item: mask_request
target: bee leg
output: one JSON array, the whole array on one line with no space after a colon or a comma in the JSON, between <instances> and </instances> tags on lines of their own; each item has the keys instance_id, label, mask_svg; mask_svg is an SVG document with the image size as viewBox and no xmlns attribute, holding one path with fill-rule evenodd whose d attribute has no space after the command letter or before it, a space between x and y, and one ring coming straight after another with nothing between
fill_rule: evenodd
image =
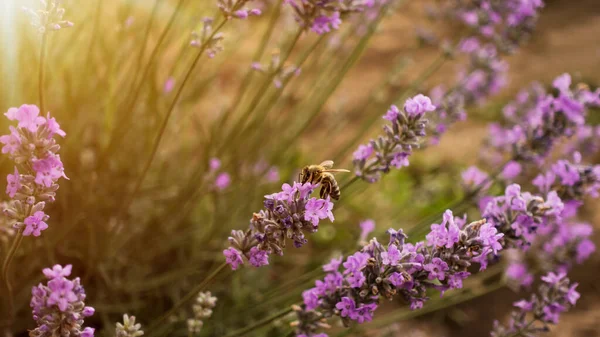
<instances>
[{"instance_id":1,"label":"bee leg","mask_svg":"<svg viewBox=\"0 0 600 337\"><path fill-rule=\"evenodd\" d=\"M321 187L320 192L320 197L321 199L325 199L326 196L330 194L329 187L329 185L325 184Z\"/></svg>"}]
</instances>

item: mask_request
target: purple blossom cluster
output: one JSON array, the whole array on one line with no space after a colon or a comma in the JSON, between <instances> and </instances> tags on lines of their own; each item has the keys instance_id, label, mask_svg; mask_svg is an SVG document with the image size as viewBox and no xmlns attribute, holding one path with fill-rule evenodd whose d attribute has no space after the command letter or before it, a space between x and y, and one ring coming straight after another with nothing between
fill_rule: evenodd
<instances>
[{"instance_id":1,"label":"purple blossom cluster","mask_svg":"<svg viewBox=\"0 0 600 337\"><path fill-rule=\"evenodd\" d=\"M566 272L575 264L581 264L596 250L595 245L590 239L594 229L589 224L581 223L573 220L579 208L583 203L583 198L587 196L597 198L600 185L600 165L583 165L579 164L580 156L576 153L575 163L565 160L559 160L546 172L539 175L533 180L533 184L539 188L541 193L547 193L554 190L564 203L564 208L559 219L540 227L531 245L537 247L534 254L511 265L507 271L507 277L514 285L528 287L531 283L532 277L527 268L532 262L539 268L543 270L557 270Z\"/></svg>"},{"instance_id":2,"label":"purple blossom cluster","mask_svg":"<svg viewBox=\"0 0 600 337\"><path fill-rule=\"evenodd\" d=\"M451 124L465 120L467 116L465 110L466 105L481 104L484 100L498 92L506 83L507 63L501 59L496 47L492 43L482 44L479 39L472 37L463 40L459 45L459 52L468 56L468 66L460 72L455 84L449 91L441 86L436 87L429 93L436 108L430 117L431 122L428 126L428 132L431 136L430 142L435 145Z\"/></svg>"},{"instance_id":3,"label":"purple blossom cluster","mask_svg":"<svg viewBox=\"0 0 600 337\"><path fill-rule=\"evenodd\" d=\"M544 6L543 0L472 0L468 1L454 0L450 0L450 6L452 15L456 17L464 24L472 29L479 36L494 42L502 49L508 51L512 51L529 38L536 24L539 10Z\"/></svg>"},{"instance_id":4,"label":"purple blossom cluster","mask_svg":"<svg viewBox=\"0 0 600 337\"><path fill-rule=\"evenodd\" d=\"M262 11L258 8L252 8L250 9L246 8L247 3L252 0L217 0L217 5L222 14L228 19L236 18L241 19L246 19L250 16L258 16L262 14Z\"/></svg>"},{"instance_id":5,"label":"purple blossom cluster","mask_svg":"<svg viewBox=\"0 0 600 337\"><path fill-rule=\"evenodd\" d=\"M265 208L258 213L254 213L250 223L250 227L246 231L234 230L228 240L232 246L223 251L227 262L234 271L244 263L244 256L252 266L257 267L269 264L269 255L273 253L283 256L283 250L286 245L286 239L291 239L295 247L299 248L306 243L305 233L315 233L318 229L320 220L327 219L334 222L334 217L332 212L333 204L329 199L319 199L310 196L318 184L307 183L303 184L295 182L293 185L283 184L281 192L265 196L264 204Z\"/></svg>"},{"instance_id":6,"label":"purple blossom cluster","mask_svg":"<svg viewBox=\"0 0 600 337\"><path fill-rule=\"evenodd\" d=\"M360 145L353 155L354 161L355 175L368 182L375 182L379 180L382 174L390 171L390 167L401 168L409 165L409 157L412 153L413 148L419 147L425 134L425 128L428 121L425 117L425 113L434 111L436 107L432 103L429 97L420 94L407 100L402 111L393 104L383 117L392 124L384 126L384 134L364 145Z\"/></svg>"},{"instance_id":7,"label":"purple blossom cluster","mask_svg":"<svg viewBox=\"0 0 600 337\"><path fill-rule=\"evenodd\" d=\"M279 51L277 51L272 53L270 61L268 65L264 65L259 62L252 62L251 69L259 73L264 74L270 74L273 78L273 84L277 89L281 89L286 81L290 79L293 76L299 76L301 72L301 68L297 67L296 65L290 64L282 64L281 55Z\"/></svg>"},{"instance_id":8,"label":"purple blossom cluster","mask_svg":"<svg viewBox=\"0 0 600 337\"><path fill-rule=\"evenodd\" d=\"M600 90L593 92L583 85L573 89L571 87L571 77L567 74L563 74L554 80L553 85L555 93L547 93L540 85L533 85L531 89L521 92L515 101L507 105L504 109L504 116L508 125L492 124L490 128L490 135L485 152L492 155L490 160L496 163L502 161L506 153L512 159L522 162L528 161L538 164L542 163L558 140L567 137L571 137L579 133L579 130L589 131L591 129L585 123L588 108L600 106Z\"/></svg>"},{"instance_id":9,"label":"purple blossom cluster","mask_svg":"<svg viewBox=\"0 0 600 337\"><path fill-rule=\"evenodd\" d=\"M214 33L213 23L214 25L214 18L207 17L202 20L202 27L200 31L196 31L192 32L192 39L190 43L191 46L197 48L204 48L208 57L213 59L216 55L216 54L224 50L223 44L224 36L222 33Z\"/></svg>"},{"instance_id":10,"label":"purple blossom cluster","mask_svg":"<svg viewBox=\"0 0 600 337\"><path fill-rule=\"evenodd\" d=\"M375 5L375 0L284 0L284 2L294 9L295 19L302 28L310 30L318 34L324 34L338 29L342 22L342 16L349 13L362 11Z\"/></svg>"},{"instance_id":11,"label":"purple blossom cluster","mask_svg":"<svg viewBox=\"0 0 600 337\"><path fill-rule=\"evenodd\" d=\"M72 336L91 337L94 335L94 329L89 327L83 328L84 318L94 315L94 308L85 305L84 301L86 297L84 289L81 285L79 277L72 280L66 278L71 274L72 266L68 265L64 267L60 265L55 265L52 269L46 268L42 271L48 280L45 285L41 283L39 285L32 288L32 296L30 304L32 309L33 317L37 324L37 327L29 332L30 337Z\"/></svg>"},{"instance_id":12,"label":"purple blossom cluster","mask_svg":"<svg viewBox=\"0 0 600 337\"><path fill-rule=\"evenodd\" d=\"M21 231L24 236L39 236L48 226L46 222L49 217L43 211L47 202L53 202L59 186L57 182L62 177L66 178L60 157L57 153L60 148L55 139L56 135L63 137L66 135L54 118L49 114L45 117L40 116L39 108L34 105L23 105L18 108L11 108L4 114L9 120L18 122L17 127L10 126L10 134L0 136L0 141L3 145L2 153L7 154L15 163L13 174L8 174L6 192L11 199L4 209L4 213L13 223L13 227Z\"/></svg>"},{"instance_id":13,"label":"purple blossom cluster","mask_svg":"<svg viewBox=\"0 0 600 337\"><path fill-rule=\"evenodd\" d=\"M304 305L294 307L298 318L294 324L298 336L315 336L318 329L327 327L326 319L332 316L339 316L347 327L352 320L361 323L370 321L382 298L390 299L399 294L414 309L421 308L427 299L427 289L447 290L461 288L464 279L471 275L466 269L474 263L481 264L481 268L486 268L482 261L487 261L488 256L497 254L502 248L501 241L503 234L498 232L492 224L482 220L466 224L466 219L456 218L449 210L444 213L442 224L433 224L426 240L415 244L405 243L407 236L400 230L389 229L390 241L386 246L381 244L373 238L370 243L344 261L340 258L334 259L322 268L328 273L323 280L316 281L315 287L303 292Z\"/></svg>"},{"instance_id":14,"label":"purple blossom cluster","mask_svg":"<svg viewBox=\"0 0 600 337\"><path fill-rule=\"evenodd\" d=\"M551 272L540 278L543 282L539 287L536 294L532 294L528 301L524 299L514 303L514 305L517 309L511 313L511 318L507 326L502 325L496 320L491 336L496 337L523 336L533 336L539 333L549 331L549 326L558 323L560 315L569 310L569 308L575 305L581 295L574 289L579 285L576 283L571 283L564 273L555 273Z\"/></svg>"},{"instance_id":15,"label":"purple blossom cluster","mask_svg":"<svg viewBox=\"0 0 600 337\"><path fill-rule=\"evenodd\" d=\"M581 155L576 151L573 162L566 160L558 160L549 170L544 173L540 174L533 180L533 184L539 189L541 193L547 193L552 190L556 191L563 200L580 201L586 196L590 196L597 199L600 195L600 165L581 165Z\"/></svg>"},{"instance_id":16,"label":"purple blossom cluster","mask_svg":"<svg viewBox=\"0 0 600 337\"><path fill-rule=\"evenodd\" d=\"M550 191L545 199L527 192L521 192L521 186L517 184L512 184L506 187L504 195L492 198L486 202L482 215L487 221L497 228L499 232L504 233L505 248L527 248L533 240L537 232L538 228L547 226L556 221L561 221L561 214L564 208L564 204L555 191Z\"/></svg>"}]
</instances>

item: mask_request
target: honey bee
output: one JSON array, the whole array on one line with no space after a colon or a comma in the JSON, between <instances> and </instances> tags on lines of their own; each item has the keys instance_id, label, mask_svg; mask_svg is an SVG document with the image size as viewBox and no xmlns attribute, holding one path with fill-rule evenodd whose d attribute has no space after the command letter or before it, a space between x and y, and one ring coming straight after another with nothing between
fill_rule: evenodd
<instances>
[{"instance_id":1,"label":"honey bee","mask_svg":"<svg viewBox=\"0 0 600 337\"><path fill-rule=\"evenodd\" d=\"M350 172L349 170L341 169L332 169L334 162L330 160L327 160L318 165L308 165L303 168L300 174L300 181L302 184L309 182L314 184L321 183L320 197L324 198L328 196L335 200L339 200L340 196L340 189L337 182L332 172Z\"/></svg>"}]
</instances>

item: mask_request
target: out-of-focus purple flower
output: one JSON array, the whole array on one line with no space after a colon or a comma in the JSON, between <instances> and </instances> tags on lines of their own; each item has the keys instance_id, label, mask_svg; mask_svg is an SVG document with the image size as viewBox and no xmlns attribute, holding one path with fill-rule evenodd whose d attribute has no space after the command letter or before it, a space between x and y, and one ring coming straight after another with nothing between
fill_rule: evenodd
<instances>
[{"instance_id":1,"label":"out-of-focus purple flower","mask_svg":"<svg viewBox=\"0 0 600 337\"><path fill-rule=\"evenodd\" d=\"M536 335L541 331L548 331L548 324L558 324L559 316L573 306L581 295L575 289L578 283L571 283L564 273L557 274L551 273L541 278L544 282L539 287L536 293L531 295L530 300L521 300L513 304L518 310L513 311L508 326L503 326L496 320L491 336L494 337L504 337L513 336L520 334L525 336Z\"/></svg>"},{"instance_id":2,"label":"out-of-focus purple flower","mask_svg":"<svg viewBox=\"0 0 600 337\"><path fill-rule=\"evenodd\" d=\"M359 242L364 243L366 244L366 240L368 236L375 228L375 223L372 219L368 219L363 221L359 224L361 231L359 238Z\"/></svg>"},{"instance_id":3,"label":"out-of-focus purple flower","mask_svg":"<svg viewBox=\"0 0 600 337\"><path fill-rule=\"evenodd\" d=\"M373 152L373 147L369 144L365 145L359 145L358 149L353 153L353 158L356 160L365 160L369 158Z\"/></svg>"},{"instance_id":4,"label":"out-of-focus purple flower","mask_svg":"<svg viewBox=\"0 0 600 337\"><path fill-rule=\"evenodd\" d=\"M373 6L373 0L364 1L362 0L348 0L344 1L326 0L284 0L284 2L294 10L294 18L303 29L309 29L318 34L324 34L338 29L342 22L341 17L343 15L361 11L365 9Z\"/></svg>"},{"instance_id":5,"label":"out-of-focus purple flower","mask_svg":"<svg viewBox=\"0 0 600 337\"><path fill-rule=\"evenodd\" d=\"M215 171L219 169L221 166L221 161L217 158L211 158L209 161L209 167L211 171Z\"/></svg>"},{"instance_id":6,"label":"out-of-focus purple flower","mask_svg":"<svg viewBox=\"0 0 600 337\"><path fill-rule=\"evenodd\" d=\"M220 190L223 190L230 186L231 180L230 175L227 173L223 172L218 175L215 180L215 187Z\"/></svg>"},{"instance_id":7,"label":"out-of-focus purple flower","mask_svg":"<svg viewBox=\"0 0 600 337\"><path fill-rule=\"evenodd\" d=\"M534 277L531 273L529 273L527 268L525 264L521 263L512 263L506 270L506 275L508 278L510 280L517 283L519 287L529 287L533 283Z\"/></svg>"},{"instance_id":8,"label":"out-of-focus purple flower","mask_svg":"<svg viewBox=\"0 0 600 337\"><path fill-rule=\"evenodd\" d=\"M522 170L521 164L515 161L510 161L505 165L503 170L502 171L501 175L503 179L511 181L518 176L519 176Z\"/></svg>"},{"instance_id":9,"label":"out-of-focus purple flower","mask_svg":"<svg viewBox=\"0 0 600 337\"><path fill-rule=\"evenodd\" d=\"M171 92L174 88L175 84L175 78L173 77L169 77L165 82L163 89L163 93L167 94Z\"/></svg>"},{"instance_id":10,"label":"out-of-focus purple flower","mask_svg":"<svg viewBox=\"0 0 600 337\"><path fill-rule=\"evenodd\" d=\"M489 181L487 173L481 170L475 166L472 166L467 169L463 171L461 175L463 183L467 189L467 190L472 192L479 191L480 193L484 193L488 190L491 185L491 181Z\"/></svg>"}]
</instances>

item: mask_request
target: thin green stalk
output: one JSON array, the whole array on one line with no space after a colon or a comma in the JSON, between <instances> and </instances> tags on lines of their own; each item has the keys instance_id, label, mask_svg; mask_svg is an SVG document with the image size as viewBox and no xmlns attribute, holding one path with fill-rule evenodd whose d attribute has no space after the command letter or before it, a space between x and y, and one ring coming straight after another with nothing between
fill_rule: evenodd
<instances>
[{"instance_id":1,"label":"thin green stalk","mask_svg":"<svg viewBox=\"0 0 600 337\"><path fill-rule=\"evenodd\" d=\"M85 59L85 65L90 65L91 58L93 47L96 41L96 37L99 23L102 10L102 4L105 2L102 0L96 0L96 6L94 9L95 13L94 18L94 22L92 28L92 32L87 52L87 55ZM84 80L86 80L85 76L81 77L82 81L81 88L83 91L87 86L82 84Z\"/></svg>"},{"instance_id":2,"label":"thin green stalk","mask_svg":"<svg viewBox=\"0 0 600 337\"><path fill-rule=\"evenodd\" d=\"M117 212L118 216L117 218L121 218L123 212L126 212L135 197L139 191L153 161L158 149L163 136L165 132L170 118L187 82L190 78L198 62L209 44L204 43L197 55L178 89L172 102L163 120L158 133L153 143L151 154L145 163L144 167L137 180L133 190L129 195L124 203L122 203L121 209ZM224 18L208 38L207 41L211 40L225 24L228 21ZM115 249L116 252L119 249Z\"/></svg>"},{"instance_id":3,"label":"thin green stalk","mask_svg":"<svg viewBox=\"0 0 600 337\"><path fill-rule=\"evenodd\" d=\"M169 317L175 313L190 300L193 298L209 284L223 269L227 267L227 263L225 261L206 278L189 292L178 302L168 311L161 316L157 319L153 321L147 331L154 331L166 321Z\"/></svg>"},{"instance_id":4,"label":"thin green stalk","mask_svg":"<svg viewBox=\"0 0 600 337\"><path fill-rule=\"evenodd\" d=\"M45 30L42 36L40 52L40 57L38 77L39 85L39 94L40 110L42 114L45 114L45 100L44 93L45 71L45 63L46 51L47 37L47 33Z\"/></svg>"},{"instance_id":5,"label":"thin green stalk","mask_svg":"<svg viewBox=\"0 0 600 337\"><path fill-rule=\"evenodd\" d=\"M4 281L7 292L7 296L8 314L9 322L11 322L14 317L14 304L13 291L11 283L9 277L9 268L12 261L23 239L23 228L18 230L18 231L8 252L3 264L2 271L2 278Z\"/></svg>"},{"instance_id":6,"label":"thin green stalk","mask_svg":"<svg viewBox=\"0 0 600 337\"><path fill-rule=\"evenodd\" d=\"M235 331L231 333L226 335L225 337L232 337L243 336L248 333L254 330L262 327L267 325L272 322L280 318L285 316L294 311L291 307L280 311L270 316L251 325L241 329Z\"/></svg>"},{"instance_id":7,"label":"thin green stalk","mask_svg":"<svg viewBox=\"0 0 600 337\"><path fill-rule=\"evenodd\" d=\"M272 81L275 77L282 69L290 55L294 47L299 40L304 31L303 29L299 29L289 46L286 52L282 56L279 66L270 74L265 79L261 87L256 92L252 100L246 109L245 109L237 123L232 127L229 133L225 138L223 145L218 152L219 152L233 142L237 141L242 134L239 130L247 123L249 118L253 117L252 113L264 97L264 92L272 85Z\"/></svg>"},{"instance_id":8,"label":"thin green stalk","mask_svg":"<svg viewBox=\"0 0 600 337\"><path fill-rule=\"evenodd\" d=\"M246 74L231 106L224 112L219 120L216 130L218 133L222 130L232 112L236 110L252 81L253 76L255 72L250 68L246 73ZM274 9L267 27L267 29L261 40L257 49L252 59L254 62L258 62L262 58L275 27L279 16L283 0L278 0L277 4ZM218 138L218 134L213 138Z\"/></svg>"},{"instance_id":9,"label":"thin green stalk","mask_svg":"<svg viewBox=\"0 0 600 337\"><path fill-rule=\"evenodd\" d=\"M282 93L285 89L291 80L291 77L285 80L282 84L281 88L276 91L271 98L267 106L260 109L261 113L257 114L256 118L252 121L244 128L242 130L239 134L244 134L249 130L253 130L257 125L261 125L265 120L275 104L278 100L278 95ZM296 67L301 68L304 63L315 49L318 45L324 41L324 36L322 36L306 50L296 63ZM251 146L251 148L256 148L255 146Z\"/></svg>"},{"instance_id":10,"label":"thin green stalk","mask_svg":"<svg viewBox=\"0 0 600 337\"><path fill-rule=\"evenodd\" d=\"M137 86L131 97L130 103L125 110L129 112L132 110L151 70L151 66L155 60L162 45L176 18L182 7L185 0L179 0L177 6L173 12L166 26L162 32L151 54L143 73L138 85ZM118 146L123 137L123 130L126 130L129 125L129 121L133 118L133 114L129 113L124 113L122 120L117 123L105 152L103 154L100 163L107 163L106 157L110 154L112 149Z\"/></svg>"},{"instance_id":11,"label":"thin green stalk","mask_svg":"<svg viewBox=\"0 0 600 337\"><path fill-rule=\"evenodd\" d=\"M144 34L143 42L138 55L136 63L137 67L135 70L133 78L131 87L129 93L126 97L131 97L131 94L133 91L137 82L137 76L142 66L143 60L149 40L149 38L154 22L156 15L158 11L161 0L155 0L151 13L150 19L148 21ZM159 44L156 45L155 50L158 48ZM148 63L152 62L152 56ZM166 28L165 32L168 30Z\"/></svg>"}]
</instances>

